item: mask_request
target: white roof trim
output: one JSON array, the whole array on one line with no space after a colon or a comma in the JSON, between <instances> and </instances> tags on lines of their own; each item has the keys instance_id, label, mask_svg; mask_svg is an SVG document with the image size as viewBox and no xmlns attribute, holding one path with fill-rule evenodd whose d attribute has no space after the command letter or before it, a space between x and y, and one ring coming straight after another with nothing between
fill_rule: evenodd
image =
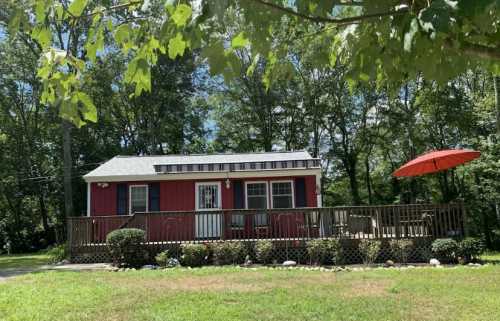
<instances>
[{"instance_id":1,"label":"white roof trim","mask_svg":"<svg viewBox=\"0 0 500 321\"><path fill-rule=\"evenodd\" d=\"M131 176L156 175L159 167L165 166L171 166L176 168L172 172L176 173L179 166L183 168L189 165L203 165L202 171L209 170L208 166L211 164L225 164L224 168L217 170L223 173L227 170L232 170L232 168L226 164L248 163L272 163L277 166L266 166L266 169L270 167L275 167L274 170L281 170L281 163L285 162L302 161L307 161L307 166L293 166L298 168L309 167L319 167L318 159L314 159L305 151L299 151L297 152L279 152L259 153L237 154L217 154L195 155L177 155L155 156L117 156L104 163L84 176L84 178L118 176ZM240 170L251 170L256 171L261 170L259 165L252 169L245 167ZM239 165L234 168L239 170ZM158 172L169 171L164 170L160 170ZM287 164L286 168L292 167ZM196 172L201 171L198 167ZM185 170L189 173L192 172Z\"/></svg>"},{"instance_id":2,"label":"white roof trim","mask_svg":"<svg viewBox=\"0 0 500 321\"><path fill-rule=\"evenodd\" d=\"M212 179L240 178L277 177L296 176L317 175L321 175L321 168L311 168L309 169L296 169L249 171L227 172L204 172L182 173L159 174L137 175L121 175L99 176L84 176L84 180L87 182L112 182L135 181L151 181L174 180L189 180Z\"/></svg>"}]
</instances>

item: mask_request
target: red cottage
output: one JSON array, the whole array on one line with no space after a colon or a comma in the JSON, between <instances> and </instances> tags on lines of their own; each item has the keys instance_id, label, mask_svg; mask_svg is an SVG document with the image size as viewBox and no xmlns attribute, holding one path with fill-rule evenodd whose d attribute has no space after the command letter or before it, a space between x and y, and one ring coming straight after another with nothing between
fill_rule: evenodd
<instances>
[{"instance_id":1,"label":"red cottage","mask_svg":"<svg viewBox=\"0 0 500 321\"><path fill-rule=\"evenodd\" d=\"M126 225L144 228L147 232L148 241L174 241L229 238L233 239L269 237L273 238L302 236L304 226L320 226L313 215L306 216L299 209L321 207L320 180L321 172L319 159L312 158L306 151L235 154L183 155L151 156L116 156L83 177L87 183L87 216L94 217L97 222L101 216L116 216L116 222L106 220L108 225L93 230L94 238L102 239L111 230Z\"/></svg>"}]
</instances>

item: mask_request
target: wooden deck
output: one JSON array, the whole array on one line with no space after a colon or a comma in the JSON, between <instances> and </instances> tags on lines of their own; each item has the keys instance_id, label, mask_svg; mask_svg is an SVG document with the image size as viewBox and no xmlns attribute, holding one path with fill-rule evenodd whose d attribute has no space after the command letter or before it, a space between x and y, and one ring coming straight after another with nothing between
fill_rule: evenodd
<instances>
[{"instance_id":1,"label":"wooden deck","mask_svg":"<svg viewBox=\"0 0 500 321\"><path fill-rule=\"evenodd\" d=\"M157 243L211 242L223 240L242 240L253 241L262 239L279 240L307 240L317 238L363 239L424 238L457 237L465 235L465 210L462 203L441 205L400 205L286 209L258 210L225 210L205 212L153 212L122 216L72 217L68 219L68 238L70 247L90 247L104 244L108 233L117 229L131 227L143 229L146 233L146 242Z\"/></svg>"}]
</instances>

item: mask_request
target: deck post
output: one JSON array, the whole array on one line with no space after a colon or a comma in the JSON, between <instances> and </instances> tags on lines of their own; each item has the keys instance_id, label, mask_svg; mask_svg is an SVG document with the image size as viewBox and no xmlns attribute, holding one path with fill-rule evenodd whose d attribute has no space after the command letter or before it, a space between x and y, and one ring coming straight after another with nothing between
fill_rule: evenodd
<instances>
[{"instance_id":1,"label":"deck post","mask_svg":"<svg viewBox=\"0 0 500 321\"><path fill-rule=\"evenodd\" d=\"M396 207L392 209L394 210L393 211L395 222L395 235L396 239L400 239L401 237L401 228L400 223L401 225L400 207Z\"/></svg>"},{"instance_id":2,"label":"deck post","mask_svg":"<svg viewBox=\"0 0 500 321\"><path fill-rule=\"evenodd\" d=\"M67 239L68 245L69 257L71 260L72 254L73 241L72 228L72 218L67 218Z\"/></svg>"},{"instance_id":3,"label":"deck post","mask_svg":"<svg viewBox=\"0 0 500 321\"><path fill-rule=\"evenodd\" d=\"M463 201L460 202L460 207L462 215L462 226L463 236L468 238L469 234L467 220L466 206L465 205Z\"/></svg>"},{"instance_id":4,"label":"deck post","mask_svg":"<svg viewBox=\"0 0 500 321\"><path fill-rule=\"evenodd\" d=\"M225 239L225 221L226 211L222 210L221 217L221 230L220 239L223 240Z\"/></svg>"}]
</instances>

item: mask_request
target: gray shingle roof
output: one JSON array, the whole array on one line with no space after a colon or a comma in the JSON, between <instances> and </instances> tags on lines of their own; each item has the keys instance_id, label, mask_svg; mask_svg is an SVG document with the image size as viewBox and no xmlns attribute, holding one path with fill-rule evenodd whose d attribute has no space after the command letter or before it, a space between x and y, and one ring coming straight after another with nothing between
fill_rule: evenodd
<instances>
[{"instance_id":1,"label":"gray shingle roof","mask_svg":"<svg viewBox=\"0 0 500 321\"><path fill-rule=\"evenodd\" d=\"M141 156L117 156L109 160L84 176L84 178L115 176L140 175L156 175L154 165L172 165L205 164L237 163L246 162L253 162L288 161L313 159L309 153L305 151L297 151L295 152L277 152L255 153L214 154L184 155Z\"/></svg>"}]
</instances>

